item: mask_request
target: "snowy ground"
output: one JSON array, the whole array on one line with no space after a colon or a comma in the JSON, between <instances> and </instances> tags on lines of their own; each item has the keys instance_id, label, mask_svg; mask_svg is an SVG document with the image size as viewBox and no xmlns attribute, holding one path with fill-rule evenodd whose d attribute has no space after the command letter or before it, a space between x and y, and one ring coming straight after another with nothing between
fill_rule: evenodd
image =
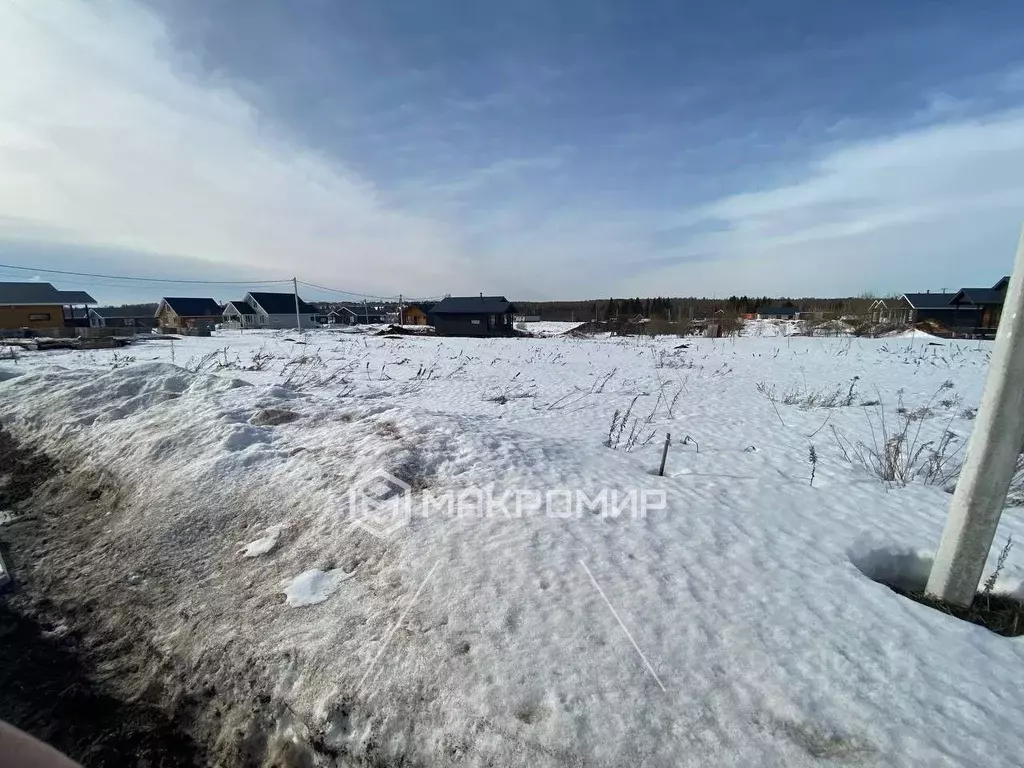
<instances>
[{"instance_id":1,"label":"snowy ground","mask_svg":"<svg viewBox=\"0 0 1024 768\"><path fill-rule=\"evenodd\" d=\"M900 598L862 573L923 573L940 532L949 498L941 485L883 483L849 454L900 422L898 407L913 415L920 442L969 435L990 352L988 342L930 344L928 339L677 338L513 339L386 338L322 331L303 334L251 332L147 343L116 351L26 353L0 367L0 418L17 436L37 442L74 471L102 478L118 503L77 557L103 567L97 586L112 611L146 604L146 621L135 631L175 666L222 688L230 677L255 674L264 682L280 738L316 743L320 759L337 754L339 763L501 765L1017 765L1024 750L1024 645ZM1015 549L998 587L1021 590L1021 558ZM998 536L1024 536L1019 509L1009 509ZM618 493L620 511L577 502L580 490L591 500ZM464 491L453 510L421 505L454 490ZM666 431L673 436L665 478L655 475ZM412 487L408 496L382 486L381 470ZM632 493L651 502L643 515L620 502ZM635 425L652 442L624 450ZM625 428L609 428L632 404ZM810 445L818 456L811 484Z\"/></svg>"}]
</instances>

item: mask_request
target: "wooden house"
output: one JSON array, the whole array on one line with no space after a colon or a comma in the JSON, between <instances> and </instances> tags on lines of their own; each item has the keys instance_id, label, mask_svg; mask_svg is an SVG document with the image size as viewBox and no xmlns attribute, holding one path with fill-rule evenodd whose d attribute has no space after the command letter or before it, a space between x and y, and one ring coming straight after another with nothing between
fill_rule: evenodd
<instances>
[{"instance_id":1,"label":"wooden house","mask_svg":"<svg viewBox=\"0 0 1024 768\"><path fill-rule=\"evenodd\" d=\"M88 325L87 318L88 306L97 303L90 295L82 291L62 291L55 288L49 283L35 282L2 282L0 286L0 330L15 330L26 329L43 330Z\"/></svg>"},{"instance_id":2,"label":"wooden house","mask_svg":"<svg viewBox=\"0 0 1024 768\"><path fill-rule=\"evenodd\" d=\"M435 305L433 302L429 303L420 302L410 304L403 308L401 314L401 324L423 326L430 325L429 314Z\"/></svg>"},{"instance_id":3,"label":"wooden house","mask_svg":"<svg viewBox=\"0 0 1024 768\"><path fill-rule=\"evenodd\" d=\"M193 329L210 329L222 319L222 307L211 298L173 297L165 297L160 300L155 313L155 317L159 328L171 331Z\"/></svg>"}]
</instances>

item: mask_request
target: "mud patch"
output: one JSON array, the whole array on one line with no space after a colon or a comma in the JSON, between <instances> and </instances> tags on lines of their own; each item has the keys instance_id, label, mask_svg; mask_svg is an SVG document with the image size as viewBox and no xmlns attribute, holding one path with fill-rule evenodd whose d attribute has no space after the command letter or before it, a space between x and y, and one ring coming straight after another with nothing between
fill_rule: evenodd
<instances>
[{"instance_id":1,"label":"mud patch","mask_svg":"<svg viewBox=\"0 0 1024 768\"><path fill-rule=\"evenodd\" d=\"M52 475L54 469L51 460L45 456L19 446L11 437L4 427L0 424L0 509L7 509L30 497L36 488Z\"/></svg>"},{"instance_id":2,"label":"mud patch","mask_svg":"<svg viewBox=\"0 0 1024 768\"><path fill-rule=\"evenodd\" d=\"M57 628L46 630L0 601L0 691L0 718L44 741L88 768L133 765L159 767L208 765L201 750L161 712L145 705L129 705L98 690L88 678L78 654L77 639Z\"/></svg>"}]
</instances>

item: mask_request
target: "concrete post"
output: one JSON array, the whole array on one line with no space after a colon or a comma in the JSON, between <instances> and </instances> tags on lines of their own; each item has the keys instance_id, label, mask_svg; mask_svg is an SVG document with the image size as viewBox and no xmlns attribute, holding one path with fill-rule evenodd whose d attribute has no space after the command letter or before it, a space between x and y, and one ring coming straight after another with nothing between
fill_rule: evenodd
<instances>
[{"instance_id":1,"label":"concrete post","mask_svg":"<svg viewBox=\"0 0 1024 768\"><path fill-rule=\"evenodd\" d=\"M953 605L968 606L975 596L996 531L1010 483L1024 442L1024 233L1022 233L998 328L990 367L963 468L951 503L946 523L926 588L927 593Z\"/></svg>"},{"instance_id":2,"label":"concrete post","mask_svg":"<svg viewBox=\"0 0 1024 768\"><path fill-rule=\"evenodd\" d=\"M297 291L297 278L293 277L293 289L297 327L297 328L300 333L302 332L302 325L301 321L299 299Z\"/></svg>"}]
</instances>

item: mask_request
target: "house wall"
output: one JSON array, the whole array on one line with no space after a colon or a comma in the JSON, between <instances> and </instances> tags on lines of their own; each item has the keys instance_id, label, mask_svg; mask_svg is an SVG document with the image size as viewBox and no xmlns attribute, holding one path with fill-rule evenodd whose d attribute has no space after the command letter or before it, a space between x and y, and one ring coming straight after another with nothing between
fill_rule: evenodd
<instances>
[{"instance_id":1,"label":"house wall","mask_svg":"<svg viewBox=\"0 0 1024 768\"><path fill-rule=\"evenodd\" d=\"M404 310L404 315L402 320L402 324L407 325L428 325L429 323L426 315L419 307L409 307Z\"/></svg>"},{"instance_id":2,"label":"house wall","mask_svg":"<svg viewBox=\"0 0 1024 768\"><path fill-rule=\"evenodd\" d=\"M294 313L288 314L262 315L261 318L265 318L265 324L263 327L274 329L292 329L296 328L296 317ZM306 314L301 316L302 327L307 328L316 327L315 315Z\"/></svg>"},{"instance_id":3,"label":"house wall","mask_svg":"<svg viewBox=\"0 0 1024 768\"><path fill-rule=\"evenodd\" d=\"M431 318L438 335L480 337L513 335L512 314L504 314L494 315L494 323L491 322L491 314L432 315Z\"/></svg>"},{"instance_id":4,"label":"house wall","mask_svg":"<svg viewBox=\"0 0 1024 768\"><path fill-rule=\"evenodd\" d=\"M64 318L63 307L59 305L49 305L31 306L24 305L20 306L0 306L0 329L13 330L24 328L60 328L64 326ZM47 317L39 319L41 315Z\"/></svg>"},{"instance_id":5,"label":"house wall","mask_svg":"<svg viewBox=\"0 0 1024 768\"><path fill-rule=\"evenodd\" d=\"M165 305L158 312L157 316L158 326L162 328L175 328L184 327L179 317L169 306Z\"/></svg>"}]
</instances>

